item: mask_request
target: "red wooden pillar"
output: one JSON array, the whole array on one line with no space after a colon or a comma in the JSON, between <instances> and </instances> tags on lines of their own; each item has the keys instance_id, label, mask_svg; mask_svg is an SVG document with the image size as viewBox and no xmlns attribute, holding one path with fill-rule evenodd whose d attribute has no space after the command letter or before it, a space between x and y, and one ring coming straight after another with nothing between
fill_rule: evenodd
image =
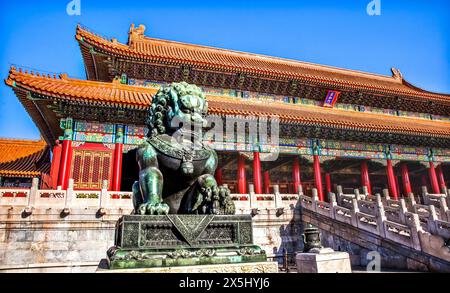
<instances>
[{"instance_id":1,"label":"red wooden pillar","mask_svg":"<svg viewBox=\"0 0 450 293\"><path fill-rule=\"evenodd\" d=\"M315 155L313 156L314 160L314 175L316 188L318 192L318 196L320 201L324 201L324 196L323 192L322 179L321 174L319 157L318 155Z\"/></svg>"},{"instance_id":2,"label":"red wooden pillar","mask_svg":"<svg viewBox=\"0 0 450 293\"><path fill-rule=\"evenodd\" d=\"M431 160L429 163L429 173L430 181L433 192L433 193L437 194L440 193L439 186L435 169L434 164Z\"/></svg>"},{"instance_id":3,"label":"red wooden pillar","mask_svg":"<svg viewBox=\"0 0 450 293\"><path fill-rule=\"evenodd\" d=\"M70 140L63 140L61 154L61 161L60 165L58 179L57 183L58 182L57 186L61 186L62 188L63 189L67 189L68 182L70 170L71 159L72 145L72 141Z\"/></svg>"},{"instance_id":4,"label":"red wooden pillar","mask_svg":"<svg viewBox=\"0 0 450 293\"><path fill-rule=\"evenodd\" d=\"M441 188L441 189L446 190L448 190L447 189L443 172L442 167L442 165L438 165L436 168L436 174L438 178L439 184Z\"/></svg>"},{"instance_id":5,"label":"red wooden pillar","mask_svg":"<svg viewBox=\"0 0 450 293\"><path fill-rule=\"evenodd\" d=\"M113 170L112 187L112 191L120 191L121 189L122 168L123 148L123 144L121 143L116 143L115 145L114 158Z\"/></svg>"},{"instance_id":6,"label":"red wooden pillar","mask_svg":"<svg viewBox=\"0 0 450 293\"><path fill-rule=\"evenodd\" d=\"M253 169L254 189L256 194L262 194L262 183L261 170L260 153L258 152L254 152Z\"/></svg>"},{"instance_id":7,"label":"red wooden pillar","mask_svg":"<svg viewBox=\"0 0 450 293\"><path fill-rule=\"evenodd\" d=\"M362 186L366 186L367 188L367 190L370 195L372 194L371 185L369 174L369 171L367 161L363 161L361 164L361 178Z\"/></svg>"},{"instance_id":8,"label":"red wooden pillar","mask_svg":"<svg viewBox=\"0 0 450 293\"><path fill-rule=\"evenodd\" d=\"M222 175L223 173L221 168L217 168L215 172L215 178L218 185L223 185L223 175Z\"/></svg>"},{"instance_id":9,"label":"red wooden pillar","mask_svg":"<svg viewBox=\"0 0 450 293\"><path fill-rule=\"evenodd\" d=\"M399 179L398 175L397 177L394 171L394 173L395 179L397 192L399 197L401 197L401 188Z\"/></svg>"},{"instance_id":10,"label":"red wooden pillar","mask_svg":"<svg viewBox=\"0 0 450 293\"><path fill-rule=\"evenodd\" d=\"M298 156L297 155L294 159L293 170L293 174L294 192L296 195L299 191L299 185L301 185L301 184L300 165Z\"/></svg>"},{"instance_id":11,"label":"red wooden pillar","mask_svg":"<svg viewBox=\"0 0 450 293\"><path fill-rule=\"evenodd\" d=\"M327 196L328 198L328 194L332 192L332 188L331 177L330 173L326 173L325 176L325 181Z\"/></svg>"},{"instance_id":12,"label":"red wooden pillar","mask_svg":"<svg viewBox=\"0 0 450 293\"><path fill-rule=\"evenodd\" d=\"M408 168L406 163L402 163L401 166L401 170L402 180L405 196L412 192L411 184L410 182Z\"/></svg>"},{"instance_id":13,"label":"red wooden pillar","mask_svg":"<svg viewBox=\"0 0 450 293\"><path fill-rule=\"evenodd\" d=\"M245 158L243 155L239 154L238 155L238 193L241 194L247 194L247 186L245 168Z\"/></svg>"},{"instance_id":14,"label":"red wooden pillar","mask_svg":"<svg viewBox=\"0 0 450 293\"><path fill-rule=\"evenodd\" d=\"M263 175L264 179L264 186L263 191L264 189L264 194L270 194L270 178L269 171L264 171Z\"/></svg>"},{"instance_id":15,"label":"red wooden pillar","mask_svg":"<svg viewBox=\"0 0 450 293\"><path fill-rule=\"evenodd\" d=\"M56 141L56 145L53 147L52 158L50 173L51 181L51 187L52 189L56 189L58 185L58 178L61 160L62 145L58 142L60 141Z\"/></svg>"},{"instance_id":16,"label":"red wooden pillar","mask_svg":"<svg viewBox=\"0 0 450 293\"><path fill-rule=\"evenodd\" d=\"M394 170L392 165L392 161L389 159L387 159L387 170L388 184L390 193L395 200L398 200L398 195Z\"/></svg>"}]
</instances>

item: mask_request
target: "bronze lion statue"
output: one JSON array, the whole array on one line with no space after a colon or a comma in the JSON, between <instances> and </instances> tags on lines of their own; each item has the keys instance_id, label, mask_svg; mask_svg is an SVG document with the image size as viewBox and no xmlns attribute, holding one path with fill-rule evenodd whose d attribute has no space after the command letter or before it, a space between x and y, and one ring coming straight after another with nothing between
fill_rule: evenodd
<instances>
[{"instance_id":1,"label":"bronze lion statue","mask_svg":"<svg viewBox=\"0 0 450 293\"><path fill-rule=\"evenodd\" d=\"M218 185L213 175L217 167L218 159L216 152L203 144L203 131L207 125L206 117L208 109L208 104L204 94L199 87L182 82L162 87L153 98L146 120L148 131L146 140L137 150L137 162L139 166L139 180L133 184L133 201L135 213L143 215L182 214L235 214L235 207L230 197L230 192L227 187Z\"/></svg>"}]
</instances>

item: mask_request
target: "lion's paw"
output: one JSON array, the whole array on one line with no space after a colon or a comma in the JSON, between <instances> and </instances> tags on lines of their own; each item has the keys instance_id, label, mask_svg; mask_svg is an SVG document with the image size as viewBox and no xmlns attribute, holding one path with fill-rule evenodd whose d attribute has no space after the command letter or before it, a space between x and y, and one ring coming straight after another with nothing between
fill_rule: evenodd
<instances>
[{"instance_id":1,"label":"lion's paw","mask_svg":"<svg viewBox=\"0 0 450 293\"><path fill-rule=\"evenodd\" d=\"M143 203L139 208L139 214L144 215L165 215L169 213L169 206L165 203Z\"/></svg>"}]
</instances>

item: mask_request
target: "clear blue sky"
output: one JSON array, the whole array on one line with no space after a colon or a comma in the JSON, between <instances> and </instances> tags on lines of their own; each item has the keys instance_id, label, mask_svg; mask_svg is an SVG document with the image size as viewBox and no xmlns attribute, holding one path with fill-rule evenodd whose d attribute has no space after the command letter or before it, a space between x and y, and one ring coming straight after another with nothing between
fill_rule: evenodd
<instances>
[{"instance_id":1,"label":"clear blue sky","mask_svg":"<svg viewBox=\"0 0 450 293\"><path fill-rule=\"evenodd\" d=\"M450 1L444 0L381 0L381 16L368 16L365 9L370 0L345 0L249 1L157 1L103 1L81 0L81 16L68 16L65 7L71 1L67 0L16 1L0 0L0 12L0 71L2 79L6 78L11 63L51 72L66 72L73 77L86 78L78 45L74 38L76 24L81 23L106 37L116 37L122 42L126 42L129 26L132 22L145 24L147 28L146 34L153 37L264 54L382 74L390 74L390 67L398 67L408 81L427 90L450 93ZM39 132L11 90L2 83L0 87L0 137L39 138Z\"/></svg>"}]
</instances>

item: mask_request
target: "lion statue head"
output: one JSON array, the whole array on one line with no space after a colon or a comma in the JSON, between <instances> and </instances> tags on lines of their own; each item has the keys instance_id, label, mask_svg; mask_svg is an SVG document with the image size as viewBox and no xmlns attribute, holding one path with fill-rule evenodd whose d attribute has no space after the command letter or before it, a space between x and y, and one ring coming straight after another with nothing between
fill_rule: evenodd
<instances>
[{"instance_id":1,"label":"lion statue head","mask_svg":"<svg viewBox=\"0 0 450 293\"><path fill-rule=\"evenodd\" d=\"M149 130L148 135L149 138L162 134L172 134L181 128L190 130L201 129L206 126L207 122L206 117L208 109L208 104L204 93L200 87L183 82L178 83L173 83L167 86L163 86L156 94L153 99L147 115L146 124Z\"/></svg>"}]
</instances>

